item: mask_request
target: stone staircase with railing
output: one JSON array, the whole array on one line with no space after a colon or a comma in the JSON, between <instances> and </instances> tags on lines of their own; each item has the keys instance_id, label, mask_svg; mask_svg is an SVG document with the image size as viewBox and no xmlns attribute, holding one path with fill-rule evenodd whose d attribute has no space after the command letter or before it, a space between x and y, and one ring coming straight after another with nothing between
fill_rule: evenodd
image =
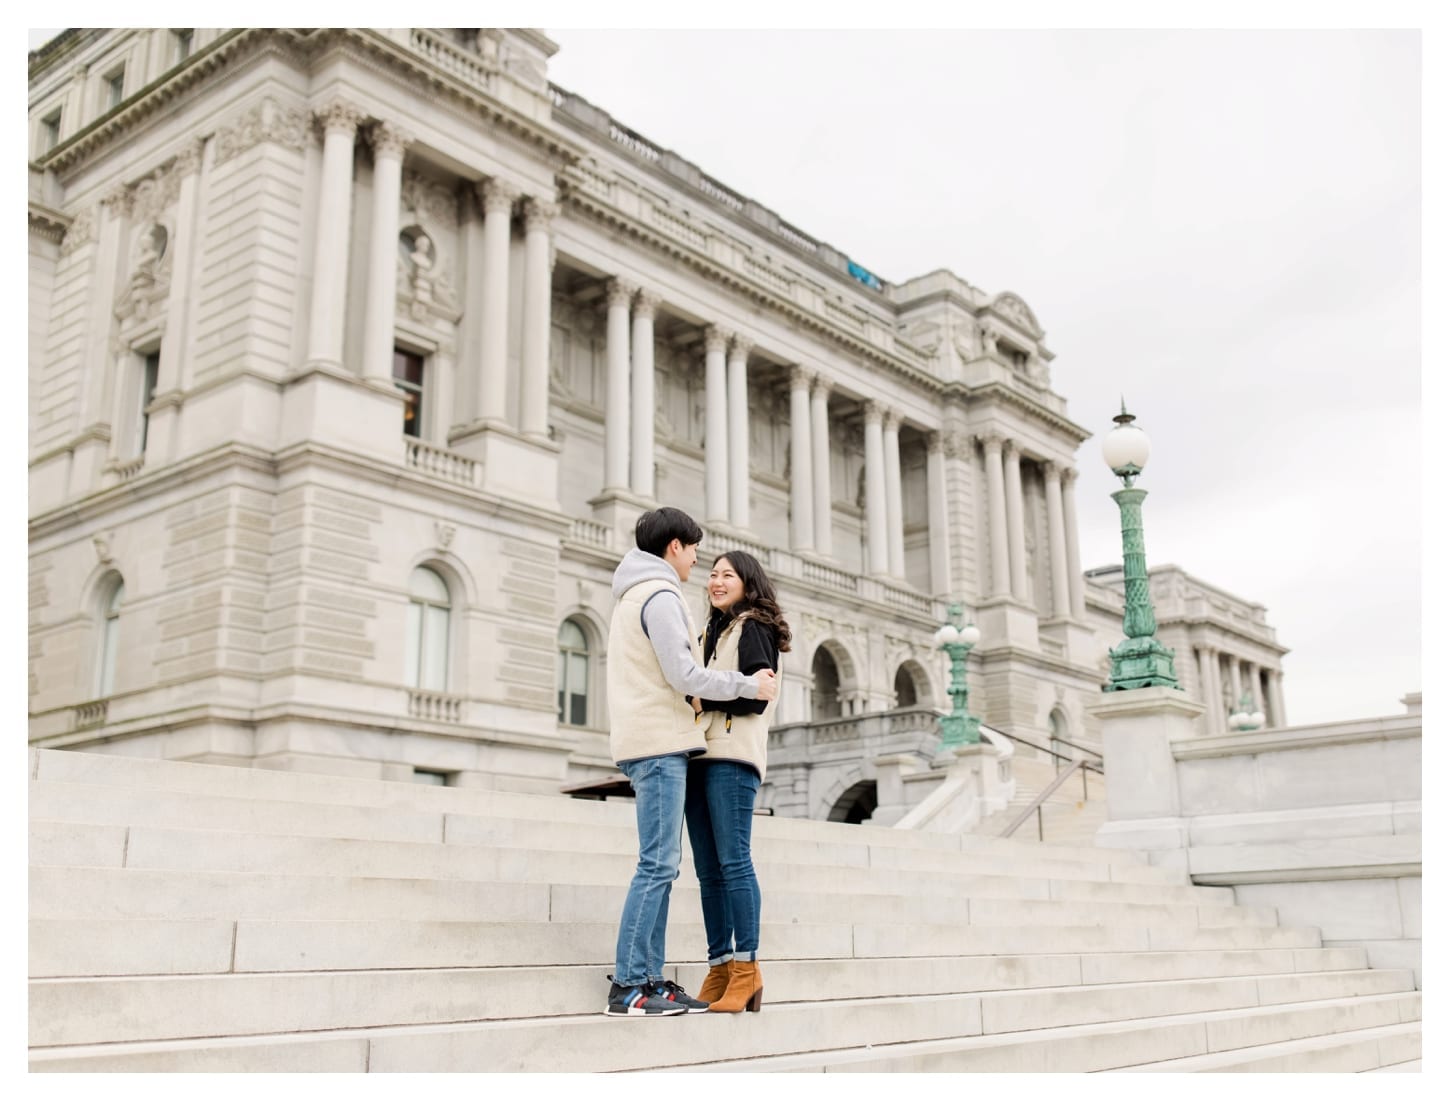
<instances>
[{"instance_id":1,"label":"stone staircase with railing","mask_svg":"<svg viewBox=\"0 0 1450 1101\"><path fill-rule=\"evenodd\" d=\"M1092 847L1098 828L1106 821L1107 805L1103 777L1097 772L1081 770L1058 787L1042 804L1040 838L1037 814L1033 814L1020 824L1010 837L1015 840L1038 841ZM1046 757L1025 757L1019 752L1012 757L1013 777L1016 783L1016 792L1005 808L985 816L972 830L976 835L991 838L1000 837L1056 778L1065 762Z\"/></svg>"},{"instance_id":2,"label":"stone staircase with railing","mask_svg":"<svg viewBox=\"0 0 1450 1101\"><path fill-rule=\"evenodd\" d=\"M602 1015L620 906L635 860L633 805L61 751L30 752L29 1066L35 1071L574 1071L1355 1070L1415 1068L1420 1052L1420 1000L1410 971L1368 969L1363 949L1323 948L1317 929L1280 927L1273 909L1235 906L1231 889L1198 887L1127 852L761 816L754 849L764 897L762 945L765 1003L762 1013L613 1020ZM673 892L667 975L692 988L704 975L698 893L688 862Z\"/></svg>"}]
</instances>

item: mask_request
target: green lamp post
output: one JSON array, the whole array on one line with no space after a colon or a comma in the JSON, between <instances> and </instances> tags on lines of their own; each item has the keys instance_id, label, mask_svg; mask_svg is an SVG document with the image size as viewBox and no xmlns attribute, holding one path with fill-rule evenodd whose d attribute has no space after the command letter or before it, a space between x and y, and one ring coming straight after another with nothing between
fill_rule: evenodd
<instances>
[{"instance_id":1,"label":"green lamp post","mask_svg":"<svg viewBox=\"0 0 1450 1101\"><path fill-rule=\"evenodd\" d=\"M966 677L966 663L969 650L980 641L980 630L973 625L964 621L964 606L960 603L952 603L948 610L948 621L933 635L938 647L947 653L951 662L949 692L952 702L952 713L939 719L942 736L941 749L980 743L980 719L967 713L968 687Z\"/></svg>"},{"instance_id":2,"label":"green lamp post","mask_svg":"<svg viewBox=\"0 0 1450 1101\"><path fill-rule=\"evenodd\" d=\"M1237 732L1250 732L1262 728L1265 722L1265 715L1256 709L1250 692L1245 691L1240 698L1236 712L1229 716L1230 727Z\"/></svg>"},{"instance_id":3,"label":"green lamp post","mask_svg":"<svg viewBox=\"0 0 1450 1101\"><path fill-rule=\"evenodd\" d=\"M1156 621L1149 591L1141 506L1148 492L1133 485L1149 458L1149 441L1145 433L1132 423L1136 417L1126 412L1125 403L1120 414L1113 418L1117 426L1103 441L1103 457L1125 486L1111 495L1120 508L1124 564L1124 630L1126 638L1109 653L1112 660L1110 679L1103 691L1116 691L1159 686L1180 688L1173 668L1173 653L1155 638Z\"/></svg>"}]
</instances>

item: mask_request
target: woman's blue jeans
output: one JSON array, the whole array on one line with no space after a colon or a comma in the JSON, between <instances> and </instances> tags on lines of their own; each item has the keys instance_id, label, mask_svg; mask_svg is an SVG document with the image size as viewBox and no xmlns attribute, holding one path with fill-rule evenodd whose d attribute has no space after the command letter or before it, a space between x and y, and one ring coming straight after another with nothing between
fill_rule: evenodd
<instances>
[{"instance_id":1,"label":"woman's blue jeans","mask_svg":"<svg viewBox=\"0 0 1450 1101\"><path fill-rule=\"evenodd\" d=\"M710 967L731 960L754 961L758 951L761 897L751 857L751 835L755 799L761 779L752 767L732 761L708 761L697 759L689 761L686 786L685 819L699 882Z\"/></svg>"}]
</instances>

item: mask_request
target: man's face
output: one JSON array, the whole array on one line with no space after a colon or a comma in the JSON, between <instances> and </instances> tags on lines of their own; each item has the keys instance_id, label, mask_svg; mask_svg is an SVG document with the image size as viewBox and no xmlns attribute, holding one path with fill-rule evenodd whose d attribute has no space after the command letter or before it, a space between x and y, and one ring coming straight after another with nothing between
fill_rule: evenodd
<instances>
[{"instance_id":1,"label":"man's face","mask_svg":"<svg viewBox=\"0 0 1450 1101\"><path fill-rule=\"evenodd\" d=\"M675 570L682 583L687 582L697 557L697 544L683 544L679 539L673 540L666 549L665 557Z\"/></svg>"}]
</instances>

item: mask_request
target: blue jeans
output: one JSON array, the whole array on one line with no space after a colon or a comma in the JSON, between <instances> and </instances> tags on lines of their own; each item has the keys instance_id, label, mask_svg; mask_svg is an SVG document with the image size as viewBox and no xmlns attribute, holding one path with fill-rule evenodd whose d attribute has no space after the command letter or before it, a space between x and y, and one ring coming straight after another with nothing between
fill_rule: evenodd
<instances>
[{"instance_id":1,"label":"blue jeans","mask_svg":"<svg viewBox=\"0 0 1450 1101\"><path fill-rule=\"evenodd\" d=\"M685 816L699 883L710 967L731 960L754 961L758 951L761 897L751 857L751 834L755 799L761 780L753 768L733 761L696 760L689 762L685 801Z\"/></svg>"},{"instance_id":2,"label":"blue jeans","mask_svg":"<svg viewBox=\"0 0 1450 1101\"><path fill-rule=\"evenodd\" d=\"M614 981L628 987L663 978L670 887L679 874L687 760L682 754L647 758L619 765L635 790L636 817L639 840L639 861L624 904L616 950Z\"/></svg>"}]
</instances>

